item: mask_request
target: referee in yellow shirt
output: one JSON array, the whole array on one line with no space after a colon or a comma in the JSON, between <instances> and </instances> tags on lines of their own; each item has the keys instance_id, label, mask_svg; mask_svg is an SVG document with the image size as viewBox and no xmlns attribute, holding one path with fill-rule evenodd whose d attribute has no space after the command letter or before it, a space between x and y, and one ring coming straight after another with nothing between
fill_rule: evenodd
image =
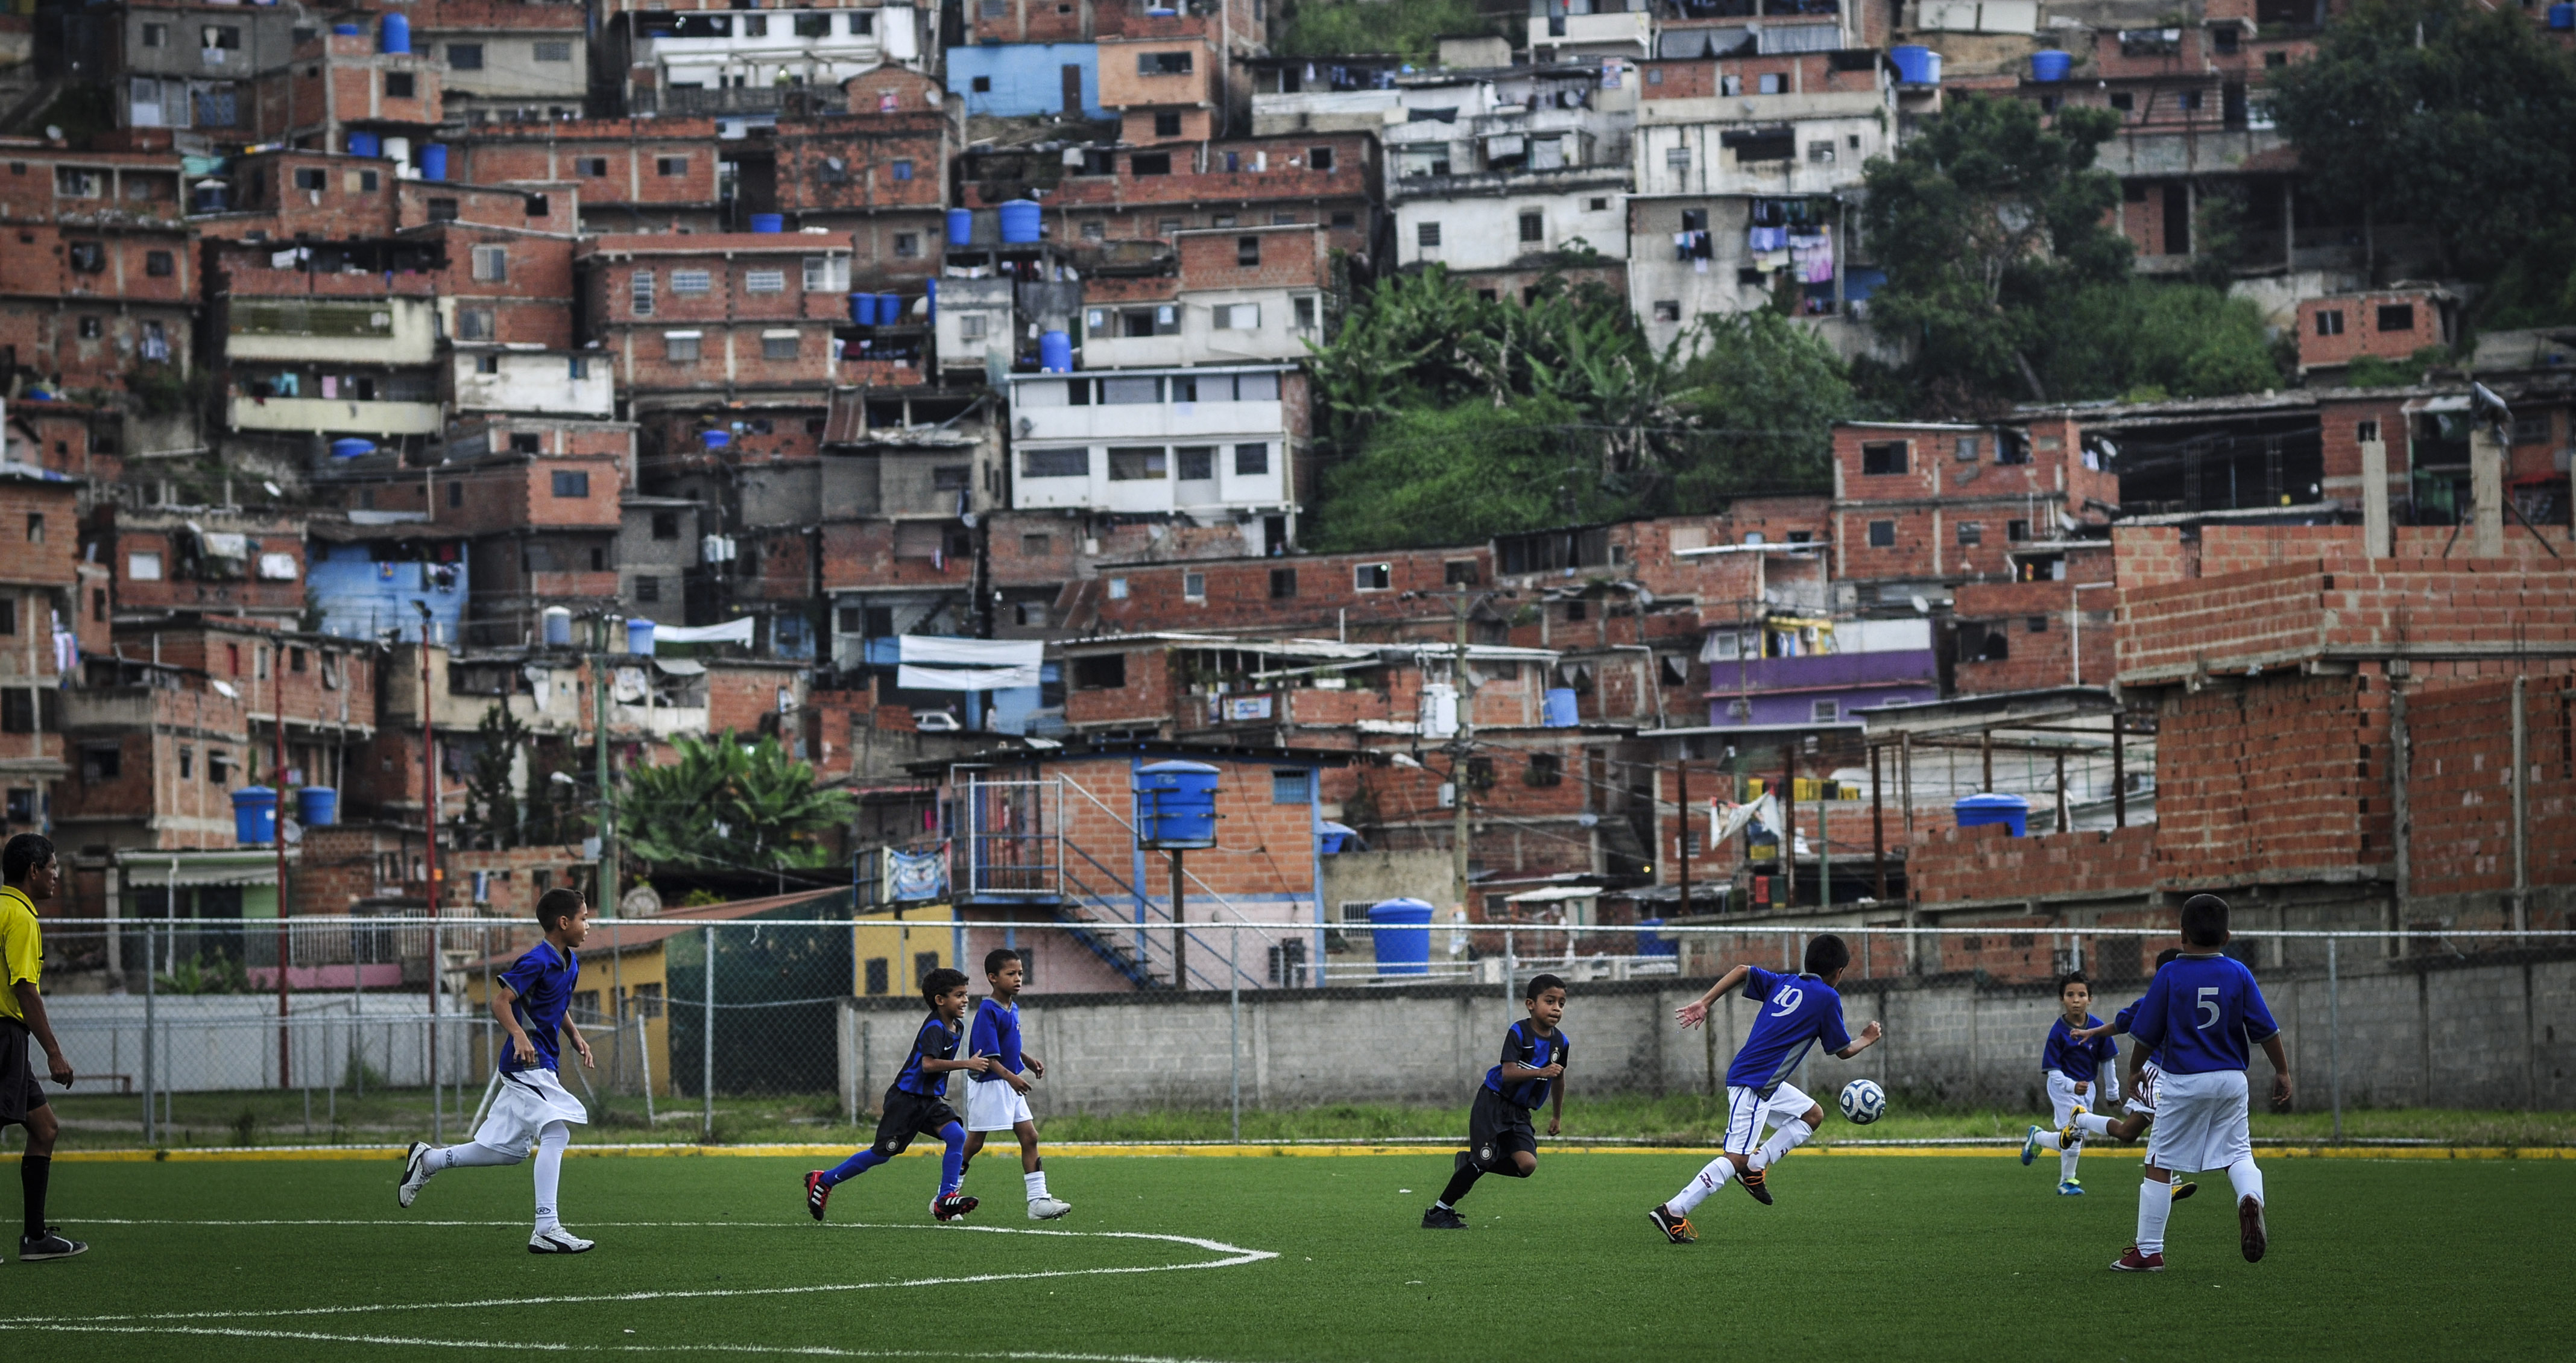
<instances>
[{"instance_id":1,"label":"referee in yellow shirt","mask_svg":"<svg viewBox=\"0 0 2576 1363\"><path fill-rule=\"evenodd\" d=\"M28 1142L21 1168L25 1220L19 1255L22 1262L68 1258L85 1252L87 1244L67 1239L45 1223L47 1191L58 1123L28 1057L30 1036L42 1047L51 1079L68 1088L75 1076L52 1031L39 988L43 953L35 903L55 898L61 881L55 846L41 835L20 834L0 848L0 927L0 965L6 969L8 989L0 992L0 1126L17 1123L27 1128Z\"/></svg>"}]
</instances>

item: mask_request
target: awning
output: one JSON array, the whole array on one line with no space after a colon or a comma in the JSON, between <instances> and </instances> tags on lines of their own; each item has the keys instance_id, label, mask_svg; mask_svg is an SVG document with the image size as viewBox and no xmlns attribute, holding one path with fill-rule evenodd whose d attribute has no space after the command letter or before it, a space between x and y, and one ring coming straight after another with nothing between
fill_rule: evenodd
<instances>
[{"instance_id":1,"label":"awning","mask_svg":"<svg viewBox=\"0 0 2576 1363\"><path fill-rule=\"evenodd\" d=\"M706 670L704 664L693 660L677 659L667 659L656 656L653 660L654 667L665 675L685 677L703 675Z\"/></svg>"},{"instance_id":2,"label":"awning","mask_svg":"<svg viewBox=\"0 0 2576 1363\"><path fill-rule=\"evenodd\" d=\"M937 636L904 635L898 641L898 684L902 689L969 692L1039 687L1044 645L1039 641L1003 641L962 639Z\"/></svg>"},{"instance_id":3,"label":"awning","mask_svg":"<svg viewBox=\"0 0 2576 1363\"><path fill-rule=\"evenodd\" d=\"M654 633L655 643L695 644L706 643L731 643L748 646L752 643L756 618L747 616L722 625L699 627L678 627L657 625Z\"/></svg>"},{"instance_id":4,"label":"awning","mask_svg":"<svg viewBox=\"0 0 2576 1363\"><path fill-rule=\"evenodd\" d=\"M1547 903L1599 897L1606 892L1602 887L1582 886L1558 886L1523 892L1505 897L1507 903Z\"/></svg>"}]
</instances>

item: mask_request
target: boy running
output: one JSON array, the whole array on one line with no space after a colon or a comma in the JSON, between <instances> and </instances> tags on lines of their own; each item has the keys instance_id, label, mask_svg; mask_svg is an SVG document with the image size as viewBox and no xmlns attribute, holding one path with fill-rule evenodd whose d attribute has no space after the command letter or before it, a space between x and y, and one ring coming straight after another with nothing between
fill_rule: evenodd
<instances>
[{"instance_id":1,"label":"boy running","mask_svg":"<svg viewBox=\"0 0 2576 1363\"><path fill-rule=\"evenodd\" d=\"M448 1168L517 1165L534 1143L535 1224L527 1247L531 1254L580 1254L595 1245L564 1230L558 1216L559 1175L571 1124L587 1124L587 1110L559 1083L559 1036L568 1037L586 1069L593 1064L592 1052L567 1011L579 972L577 950L586 937L591 911L580 893L566 888L549 890L538 902L535 915L546 935L500 976L489 1006L508 1039L499 1062L499 1092L472 1143L439 1148L417 1141L411 1145L397 1204L408 1209L433 1175Z\"/></svg>"},{"instance_id":2,"label":"boy running","mask_svg":"<svg viewBox=\"0 0 2576 1363\"><path fill-rule=\"evenodd\" d=\"M979 1199L960 1194L965 1135L957 1114L944 1102L948 1072L990 1073L999 1066L993 1057L954 1058L966 1032L962 1024L968 1001L968 979L961 971L942 967L923 975L920 988L931 1011L919 1030L906 1062L885 1094L875 1142L831 1170L809 1172L805 1180L807 1210L814 1219L823 1221L832 1187L887 1162L907 1148L917 1134L935 1134L945 1143L940 1190L929 1206L936 1220L944 1222L961 1218L975 1209Z\"/></svg>"},{"instance_id":3,"label":"boy running","mask_svg":"<svg viewBox=\"0 0 2576 1363\"><path fill-rule=\"evenodd\" d=\"M45 1222L51 1158L60 1127L28 1056L30 1039L44 1051L47 1077L67 1088L76 1078L53 1032L41 992L43 948L35 904L55 897L61 876L54 844L39 834L19 834L0 848L0 964L5 966L8 987L0 992L0 1127L15 1123L26 1128L27 1142L21 1163L24 1220L20 1248L21 1263L61 1259L85 1253L87 1243L67 1239Z\"/></svg>"},{"instance_id":4,"label":"boy running","mask_svg":"<svg viewBox=\"0 0 2576 1363\"><path fill-rule=\"evenodd\" d=\"M2249 969L2221 953L2228 938L2229 905L2214 895L2194 895L2180 911L2185 952L2156 973L2132 1018L2131 1088L2143 1084L2143 1057L2152 1053L2162 1069L2140 1196L2136 1242L2110 1267L2119 1272L2161 1272L2172 1171L2225 1169L2237 1198L2241 1250L2247 1262L2260 1262L2268 1247L2263 1178L2250 1153L2248 1043L2260 1044L2275 1070L2271 1101L2285 1108L2292 1094L2291 1078L2279 1030Z\"/></svg>"},{"instance_id":5,"label":"boy running","mask_svg":"<svg viewBox=\"0 0 2576 1363\"><path fill-rule=\"evenodd\" d=\"M2060 986L2061 1016L2053 1021L2044 1045L2042 1061L2045 1083L2053 1107L2053 1121L2048 1128L2029 1126L2020 1160L2026 1168L2041 1149L2059 1152L2061 1179L2056 1191L2062 1196L2081 1196L2085 1191L2076 1175L2082 1140L2073 1125L2073 1118L2088 1111L2096 1079L2102 1077L2107 1100L2117 1103L2119 1096L2115 1073L2109 1066L2119 1058L2117 1045L2102 1036L2081 1031L2100 1024L2089 1012L2090 994L2089 979L2079 970L2062 977Z\"/></svg>"},{"instance_id":6,"label":"boy running","mask_svg":"<svg viewBox=\"0 0 2576 1363\"><path fill-rule=\"evenodd\" d=\"M1739 1179L1752 1198L1767 1206L1773 1202L1764 1177L1768 1167L1811 1136L1823 1117L1822 1109L1786 1080L1820 1039L1836 1058L1849 1060L1883 1036L1879 1021L1868 1022L1856 1041L1846 1030L1836 986L1850 962L1848 946L1836 935L1815 936L1806 947L1804 972L1794 977L1740 964L1732 968L1699 999L1676 1011L1684 1030L1703 1024L1714 1001L1742 983L1746 997L1763 1005L1727 1074L1728 1126L1721 1156L1713 1160L1670 1200L1649 1211L1650 1219L1671 1243L1692 1243L1697 1237L1687 1214L1728 1181ZM1761 1139L1764 1126L1777 1128L1766 1143Z\"/></svg>"},{"instance_id":7,"label":"boy running","mask_svg":"<svg viewBox=\"0 0 2576 1363\"><path fill-rule=\"evenodd\" d=\"M968 1040L969 1054L996 1061L992 1069L968 1075L966 1137L960 1177L983 1147L989 1132L1015 1132L1020 1146L1029 1218L1036 1221L1060 1218L1071 1210L1069 1204L1049 1196L1035 1126L1025 1096L1031 1085L1021 1072L1043 1079L1045 1065L1022 1046L1016 996L1025 984L1026 966L1020 955L1008 949L995 949L983 962L991 992L978 1006Z\"/></svg>"},{"instance_id":8,"label":"boy running","mask_svg":"<svg viewBox=\"0 0 2576 1363\"><path fill-rule=\"evenodd\" d=\"M2059 1133L2062 1140L2077 1140L2077 1133L2111 1137L2129 1144L2145 1132L2154 1118L2156 1090L2162 1071L2141 1045L2133 1061L2144 1081L2132 1086L2126 1097L2127 1116L2114 1120L2079 1108L2068 1127ZM2136 1009L2135 1003L2119 1011L2112 1020L2073 1033L2080 1041L2126 1033ZM2172 1184L2171 1201L2189 1199L2197 1190L2197 1184L2189 1181ZM2160 952L2155 962L2158 970L2182 954L2179 948L2167 947Z\"/></svg>"},{"instance_id":9,"label":"boy running","mask_svg":"<svg viewBox=\"0 0 2576 1363\"><path fill-rule=\"evenodd\" d=\"M1453 1176L1440 1196L1423 1215L1422 1226L1429 1229L1466 1229L1469 1225L1454 1206L1486 1172L1514 1178L1530 1178L1537 1164L1532 1111L1552 1101L1549 1136L1560 1133L1564 1074L1571 1041L1558 1027L1566 1007L1567 989L1555 974L1534 975L1525 988L1526 1019L1508 1029L1498 1064L1490 1070L1475 1097L1470 1120L1470 1150L1460 1152L1453 1158Z\"/></svg>"}]
</instances>

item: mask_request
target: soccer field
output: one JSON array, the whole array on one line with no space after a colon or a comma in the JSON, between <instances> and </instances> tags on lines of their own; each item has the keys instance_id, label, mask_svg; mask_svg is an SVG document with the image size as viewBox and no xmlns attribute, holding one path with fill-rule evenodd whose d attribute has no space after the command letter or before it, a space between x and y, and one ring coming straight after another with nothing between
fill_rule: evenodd
<instances>
[{"instance_id":1,"label":"soccer field","mask_svg":"<svg viewBox=\"0 0 2576 1363\"><path fill-rule=\"evenodd\" d=\"M2055 1197L2053 1167L2024 1168L2010 1156L1793 1155L1772 1174L1778 1205L1764 1209L1731 1187L1700 1208L1698 1245L1667 1246L1643 1215L1703 1162L1681 1153L1546 1153L1533 1180L1485 1179L1464 1204L1474 1229L1443 1234L1416 1227L1450 1165L1445 1151L1398 1155L1049 1158L1052 1186L1076 1211L1045 1227L1025 1220L1014 1160L978 1164L968 1188L989 1200L967 1226L929 1224L936 1162L908 1157L838 1189L825 1227L801 1211L802 1159L744 1156L571 1158L563 1176L567 1224L600 1246L574 1259L525 1254L530 1183L526 1167L442 1173L408 1213L395 1208L392 1159L64 1163L54 1174L54 1207L93 1251L67 1263L5 1265L6 1324L23 1353L106 1359L366 1360L455 1356L457 1351L809 1357L1292 1360L1672 1357L1677 1352L1806 1357L2190 1359L2546 1355L2563 1350L2576 1160L2270 1160L2272 1253L2258 1266L2241 1261L2223 1175L2174 1214L2163 1276L2106 1272L2133 1230L2134 1153L2087 1159L2088 1198Z\"/></svg>"}]
</instances>

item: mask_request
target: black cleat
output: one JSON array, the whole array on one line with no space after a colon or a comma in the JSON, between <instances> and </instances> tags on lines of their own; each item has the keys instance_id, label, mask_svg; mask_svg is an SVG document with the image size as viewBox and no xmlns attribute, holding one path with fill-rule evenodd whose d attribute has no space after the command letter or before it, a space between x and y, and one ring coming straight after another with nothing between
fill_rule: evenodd
<instances>
[{"instance_id":1,"label":"black cleat","mask_svg":"<svg viewBox=\"0 0 2576 1363\"><path fill-rule=\"evenodd\" d=\"M824 1220L831 1186L823 1182L823 1171L810 1171L805 1179L806 1207L810 1215L819 1222Z\"/></svg>"},{"instance_id":2,"label":"black cleat","mask_svg":"<svg viewBox=\"0 0 2576 1363\"><path fill-rule=\"evenodd\" d=\"M2249 1263L2260 1262L2266 1254L2268 1246L2268 1233L2263 1203L2254 1197L2247 1196L2240 1199L2238 1207L2242 1256Z\"/></svg>"},{"instance_id":3,"label":"black cleat","mask_svg":"<svg viewBox=\"0 0 2576 1363\"><path fill-rule=\"evenodd\" d=\"M68 1239L60 1234L58 1227L47 1227L43 1236L21 1237L19 1258L23 1263L68 1258L84 1253L88 1247L86 1243Z\"/></svg>"},{"instance_id":4,"label":"black cleat","mask_svg":"<svg viewBox=\"0 0 2576 1363\"><path fill-rule=\"evenodd\" d=\"M1467 1220L1453 1209L1435 1205L1424 1212L1421 1224L1424 1229L1462 1230L1469 1228Z\"/></svg>"},{"instance_id":5,"label":"black cleat","mask_svg":"<svg viewBox=\"0 0 2576 1363\"><path fill-rule=\"evenodd\" d=\"M2198 1185L2193 1182L2181 1182L2173 1185L2171 1192L2171 1199L2177 1202L2190 1197L2198 1191Z\"/></svg>"},{"instance_id":6,"label":"black cleat","mask_svg":"<svg viewBox=\"0 0 2576 1363\"><path fill-rule=\"evenodd\" d=\"M931 1202L931 1211L937 1221L944 1222L961 1219L976 1209L980 1199L960 1193L938 1196Z\"/></svg>"},{"instance_id":7,"label":"black cleat","mask_svg":"<svg viewBox=\"0 0 2576 1363\"><path fill-rule=\"evenodd\" d=\"M1686 1216L1677 1215L1671 1212L1668 1206L1660 1204L1649 1212L1650 1219L1663 1234L1669 1243L1678 1244L1695 1243L1697 1236L1694 1228Z\"/></svg>"},{"instance_id":8,"label":"black cleat","mask_svg":"<svg viewBox=\"0 0 2576 1363\"><path fill-rule=\"evenodd\" d=\"M1748 1169L1739 1172L1738 1181L1755 1200L1764 1205L1772 1205L1774 1200L1767 1188L1765 1171Z\"/></svg>"}]
</instances>

